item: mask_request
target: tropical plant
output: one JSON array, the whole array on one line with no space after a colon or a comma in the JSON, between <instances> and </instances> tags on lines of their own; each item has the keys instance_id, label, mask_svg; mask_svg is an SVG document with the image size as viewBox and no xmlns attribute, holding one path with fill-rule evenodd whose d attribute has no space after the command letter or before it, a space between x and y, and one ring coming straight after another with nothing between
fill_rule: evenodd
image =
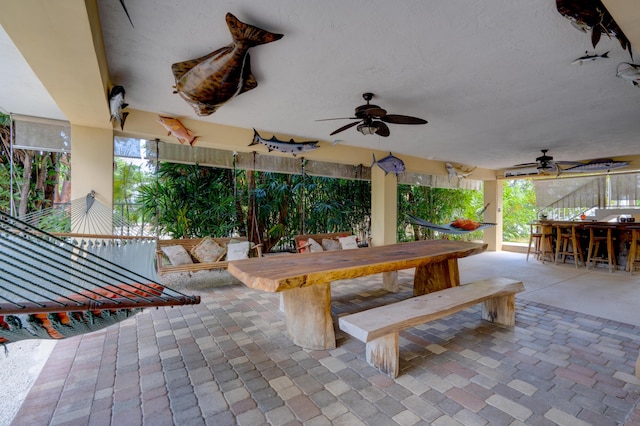
<instances>
[{"instance_id":1,"label":"tropical plant","mask_svg":"<svg viewBox=\"0 0 640 426\"><path fill-rule=\"evenodd\" d=\"M529 235L529 228L527 224L536 219L536 199L533 181L528 179L519 179L513 180L503 181L503 241L525 241Z\"/></svg>"}]
</instances>

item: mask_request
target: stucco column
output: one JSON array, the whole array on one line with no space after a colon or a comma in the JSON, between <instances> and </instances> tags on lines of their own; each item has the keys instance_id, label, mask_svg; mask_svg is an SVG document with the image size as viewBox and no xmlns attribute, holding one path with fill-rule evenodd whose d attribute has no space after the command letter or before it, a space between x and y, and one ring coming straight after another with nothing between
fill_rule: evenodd
<instances>
[{"instance_id":1,"label":"stucco column","mask_svg":"<svg viewBox=\"0 0 640 426\"><path fill-rule=\"evenodd\" d=\"M503 225L502 200L502 180L484 180L484 204L490 203L484 214L484 222L496 223L496 227L491 227L484 230L483 242L488 244L488 251L502 251L503 232L502 229Z\"/></svg>"},{"instance_id":2,"label":"stucco column","mask_svg":"<svg viewBox=\"0 0 640 426\"><path fill-rule=\"evenodd\" d=\"M378 246L397 243L397 177L393 174L387 174L379 167L373 167L371 170L371 228L372 246ZM383 285L386 290L396 292L399 290L399 286L397 276L397 271L383 273Z\"/></svg>"},{"instance_id":3,"label":"stucco column","mask_svg":"<svg viewBox=\"0 0 640 426\"><path fill-rule=\"evenodd\" d=\"M113 131L109 129L94 128L75 125L71 125L71 199L75 200L84 197L93 190L95 194L95 199L104 205L113 208ZM108 223L103 224L104 229L92 230L92 232L108 234L112 233L110 218ZM72 233L80 231L72 229Z\"/></svg>"}]
</instances>

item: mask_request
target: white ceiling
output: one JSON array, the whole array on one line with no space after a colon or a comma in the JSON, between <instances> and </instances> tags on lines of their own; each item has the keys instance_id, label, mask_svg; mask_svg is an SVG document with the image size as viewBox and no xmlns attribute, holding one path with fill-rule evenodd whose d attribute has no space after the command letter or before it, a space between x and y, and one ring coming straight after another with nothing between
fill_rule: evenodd
<instances>
[{"instance_id":1,"label":"white ceiling","mask_svg":"<svg viewBox=\"0 0 640 426\"><path fill-rule=\"evenodd\" d=\"M130 24L118 0L98 0L111 82L125 87L130 108L248 128L256 128L268 137L274 132L292 135L297 140L341 140L343 144L393 151L397 155L408 155L494 169L532 161L545 149L557 160L584 160L640 154L640 89L614 76L619 62L633 62L617 41L603 36L596 49L592 48L590 35L578 31L557 11L555 0L484 0L472 2L456 0L423 1L327 0L321 2L240 0L124 0L134 25ZM227 12L252 25L285 35L281 40L250 49L251 65L259 87L234 98L209 117L199 117L173 90L172 63L200 57L232 42L224 17ZM4 31L0 31L0 107L3 111L57 118L64 118L33 73L26 67ZM374 103L392 113L422 117L430 122L424 126L390 125L391 135L387 138L361 135L353 128L332 137L330 133L350 120L322 121L316 119L353 116L354 107L363 104L362 92L374 92ZM610 50L609 58L577 66L570 63L586 52L601 54Z\"/></svg>"}]
</instances>

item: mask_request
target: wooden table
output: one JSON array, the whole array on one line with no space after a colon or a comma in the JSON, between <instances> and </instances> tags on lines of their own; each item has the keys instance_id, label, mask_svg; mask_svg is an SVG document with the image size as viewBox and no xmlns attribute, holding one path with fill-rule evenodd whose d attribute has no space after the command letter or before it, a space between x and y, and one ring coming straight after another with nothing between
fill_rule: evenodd
<instances>
[{"instance_id":1,"label":"wooden table","mask_svg":"<svg viewBox=\"0 0 640 426\"><path fill-rule=\"evenodd\" d=\"M279 256L271 256L229 262L228 271L249 287L270 292L282 292L282 299L288 332L295 344L308 349L334 349L336 345L330 306L331 299L330 284L334 281L411 268L416 268L414 280L414 295L421 295L460 284L457 259L480 253L486 250L488 244L442 240L428 240L415 242L396 244L352 250L346 250Z\"/></svg>"}]
</instances>

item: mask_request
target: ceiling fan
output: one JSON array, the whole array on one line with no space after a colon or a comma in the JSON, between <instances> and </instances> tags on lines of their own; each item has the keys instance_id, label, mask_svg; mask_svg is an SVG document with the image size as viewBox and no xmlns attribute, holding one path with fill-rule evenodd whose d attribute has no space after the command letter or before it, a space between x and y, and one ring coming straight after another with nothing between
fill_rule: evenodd
<instances>
[{"instance_id":1,"label":"ceiling fan","mask_svg":"<svg viewBox=\"0 0 640 426\"><path fill-rule=\"evenodd\" d=\"M554 161L553 156L547 155L548 149L541 149L542 155L536 158L534 163L525 163L516 165L511 169L505 171L505 176L511 176L535 174L548 174L554 172L559 174L562 169L557 165L569 165L574 166L583 163L567 161ZM531 170L534 168L535 166L535 170Z\"/></svg>"},{"instance_id":2,"label":"ceiling fan","mask_svg":"<svg viewBox=\"0 0 640 426\"><path fill-rule=\"evenodd\" d=\"M392 114L387 114L386 110L378 106L369 103L375 94L365 92L362 96L367 104L355 107L355 117L324 119L316 121L343 120L343 119L358 120L341 127L332 132L330 135L334 135L357 125L357 130L364 135L377 134L380 136L387 137L391 134L388 126L384 123L399 124L425 124L428 122L420 118L402 115Z\"/></svg>"}]
</instances>

